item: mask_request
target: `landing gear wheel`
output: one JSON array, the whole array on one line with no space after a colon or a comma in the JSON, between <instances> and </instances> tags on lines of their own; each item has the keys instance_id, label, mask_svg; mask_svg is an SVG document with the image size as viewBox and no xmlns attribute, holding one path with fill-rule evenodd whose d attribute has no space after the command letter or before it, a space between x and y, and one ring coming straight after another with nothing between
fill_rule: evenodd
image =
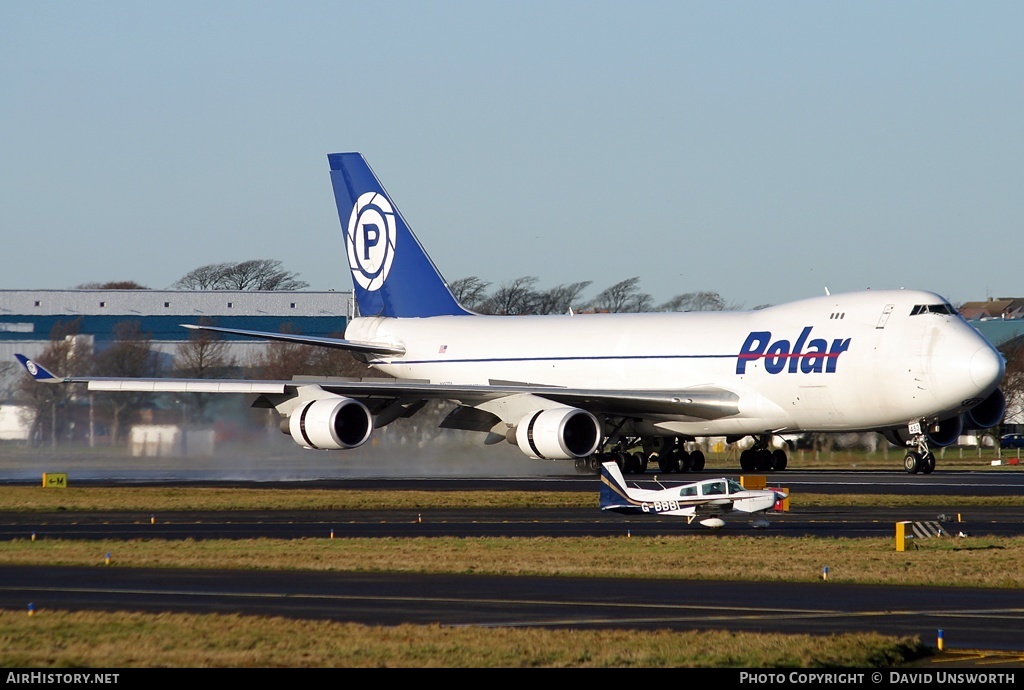
<instances>
[{"instance_id":1,"label":"landing gear wheel","mask_svg":"<svg viewBox=\"0 0 1024 690\"><path fill-rule=\"evenodd\" d=\"M624 474L628 474L633 472L631 460L631 456L623 451L617 451L611 454L614 461L618 466L620 470Z\"/></svg>"},{"instance_id":2,"label":"landing gear wheel","mask_svg":"<svg viewBox=\"0 0 1024 690\"><path fill-rule=\"evenodd\" d=\"M697 450L690 453L690 469L695 472L699 472L703 470L705 466L705 457L703 451Z\"/></svg>"},{"instance_id":3,"label":"landing gear wheel","mask_svg":"<svg viewBox=\"0 0 1024 690\"><path fill-rule=\"evenodd\" d=\"M756 452L752 449L746 449L741 452L740 457L740 464L743 471L748 472L753 472L756 468Z\"/></svg>"},{"instance_id":4,"label":"landing gear wheel","mask_svg":"<svg viewBox=\"0 0 1024 690\"><path fill-rule=\"evenodd\" d=\"M772 452L772 460L771 469L777 471L781 471L786 469L788 462L788 458L786 452L781 449L777 449Z\"/></svg>"},{"instance_id":5,"label":"landing gear wheel","mask_svg":"<svg viewBox=\"0 0 1024 690\"><path fill-rule=\"evenodd\" d=\"M666 471L670 473L678 473L680 470L680 458L681 450L678 446L674 447L668 452L666 461L668 468Z\"/></svg>"},{"instance_id":6,"label":"landing gear wheel","mask_svg":"<svg viewBox=\"0 0 1024 690\"><path fill-rule=\"evenodd\" d=\"M636 460L637 464L637 473L642 474L646 473L648 468L649 462L647 455L640 453L634 456Z\"/></svg>"},{"instance_id":7,"label":"landing gear wheel","mask_svg":"<svg viewBox=\"0 0 1024 690\"><path fill-rule=\"evenodd\" d=\"M592 473L597 474L600 470L602 459L600 454L595 453L586 458L589 468Z\"/></svg>"},{"instance_id":8,"label":"landing gear wheel","mask_svg":"<svg viewBox=\"0 0 1024 690\"><path fill-rule=\"evenodd\" d=\"M921 469L921 456L916 452L911 451L907 453L904 459L904 467L906 472L910 474L917 474Z\"/></svg>"},{"instance_id":9,"label":"landing gear wheel","mask_svg":"<svg viewBox=\"0 0 1024 690\"><path fill-rule=\"evenodd\" d=\"M936 458L932 452L928 451L922 456L920 470L924 474L929 474L934 471L936 463Z\"/></svg>"},{"instance_id":10,"label":"landing gear wheel","mask_svg":"<svg viewBox=\"0 0 1024 690\"><path fill-rule=\"evenodd\" d=\"M671 451L665 451L660 454L656 458L659 471L663 473L671 473Z\"/></svg>"},{"instance_id":11,"label":"landing gear wheel","mask_svg":"<svg viewBox=\"0 0 1024 690\"><path fill-rule=\"evenodd\" d=\"M764 449L760 449L756 451L755 460L755 469L758 471L766 471L772 468L773 459L771 451Z\"/></svg>"},{"instance_id":12,"label":"landing gear wheel","mask_svg":"<svg viewBox=\"0 0 1024 690\"><path fill-rule=\"evenodd\" d=\"M690 453L684 450L679 453L679 471L684 473L690 471L692 464L692 458Z\"/></svg>"},{"instance_id":13,"label":"landing gear wheel","mask_svg":"<svg viewBox=\"0 0 1024 690\"><path fill-rule=\"evenodd\" d=\"M574 461L574 468L578 474L585 474L590 470L588 457L581 458L576 458Z\"/></svg>"}]
</instances>

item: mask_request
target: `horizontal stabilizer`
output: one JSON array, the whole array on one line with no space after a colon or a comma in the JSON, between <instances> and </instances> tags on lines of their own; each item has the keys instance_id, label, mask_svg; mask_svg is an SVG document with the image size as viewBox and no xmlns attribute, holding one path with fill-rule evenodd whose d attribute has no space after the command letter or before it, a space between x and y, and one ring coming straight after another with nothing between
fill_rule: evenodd
<instances>
[{"instance_id":1,"label":"horizontal stabilizer","mask_svg":"<svg viewBox=\"0 0 1024 690\"><path fill-rule=\"evenodd\" d=\"M405 349L399 346L394 346L345 340L345 339L259 331L189 324L180 324L186 329L208 331L254 338L331 348L373 354L399 355L404 354Z\"/></svg>"}]
</instances>

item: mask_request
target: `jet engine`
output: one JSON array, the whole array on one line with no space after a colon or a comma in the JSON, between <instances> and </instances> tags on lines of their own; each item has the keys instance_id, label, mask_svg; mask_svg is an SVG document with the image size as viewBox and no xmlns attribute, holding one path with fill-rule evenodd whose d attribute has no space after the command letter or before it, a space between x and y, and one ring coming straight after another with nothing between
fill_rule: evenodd
<instances>
[{"instance_id":1,"label":"jet engine","mask_svg":"<svg viewBox=\"0 0 1024 690\"><path fill-rule=\"evenodd\" d=\"M595 452L602 438L602 425L593 414L581 409L569 407L558 407L530 413L519 422L514 431L515 444L526 454L531 457L545 459L572 459L586 457Z\"/></svg>"},{"instance_id":2,"label":"jet engine","mask_svg":"<svg viewBox=\"0 0 1024 690\"><path fill-rule=\"evenodd\" d=\"M925 435L929 444L938 447L944 447L955 443L963 431L964 427L963 415L956 415L947 419L936 422L929 423L925 429ZM912 438L906 426L882 431L882 435L891 443L898 446L905 447Z\"/></svg>"},{"instance_id":3,"label":"jet engine","mask_svg":"<svg viewBox=\"0 0 1024 690\"><path fill-rule=\"evenodd\" d=\"M333 396L307 402L293 411L288 419L286 432L301 446L316 449L351 449L361 445L367 441L373 428L372 416L367 407L359 401L339 396Z\"/></svg>"},{"instance_id":4,"label":"jet engine","mask_svg":"<svg viewBox=\"0 0 1024 690\"><path fill-rule=\"evenodd\" d=\"M965 428L972 429L985 429L990 428L1002 421L1006 408L1005 396L1001 390L997 388L993 393L976 405L967 410L963 415Z\"/></svg>"}]
</instances>

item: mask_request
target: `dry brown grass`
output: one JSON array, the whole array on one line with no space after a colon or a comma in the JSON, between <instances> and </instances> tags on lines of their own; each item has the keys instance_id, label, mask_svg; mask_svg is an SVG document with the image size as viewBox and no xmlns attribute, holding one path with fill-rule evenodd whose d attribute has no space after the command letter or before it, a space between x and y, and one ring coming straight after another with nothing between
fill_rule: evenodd
<instances>
[{"instance_id":1,"label":"dry brown grass","mask_svg":"<svg viewBox=\"0 0 1024 690\"><path fill-rule=\"evenodd\" d=\"M597 508L597 484L592 492L476 491L389 491L300 488L287 489L183 487L71 487L63 489L44 488L40 486L0 486L0 512L46 512L59 511L138 512L148 516L155 512L188 511L278 510L317 511L344 510L425 510L433 508ZM947 506L954 501L959 506L1024 506L1024 495L990 496L959 495L955 497L936 495L905 496L890 494L794 494L790 504L807 507L884 506ZM782 480L770 482L774 486L786 484Z\"/></svg>"},{"instance_id":2,"label":"dry brown grass","mask_svg":"<svg viewBox=\"0 0 1024 690\"><path fill-rule=\"evenodd\" d=\"M384 572L455 573L521 575L819 582L824 566L829 567L828 582L979 587L1024 587L1024 537L936 538L911 551L896 552L893 538L785 538L784 549L768 537L689 534L683 536L526 538L414 538L306 539L70 541L20 539L0 544L0 564L106 566L106 554L110 554L110 567L163 567Z\"/></svg>"},{"instance_id":3,"label":"dry brown grass","mask_svg":"<svg viewBox=\"0 0 1024 690\"><path fill-rule=\"evenodd\" d=\"M557 630L494 628L448 628L436 625L381 627L323 621L217 615L117 613L41 611L29 616L24 612L0 611L0 666L7 668L92 668L113 669L165 667L190 668L349 667L461 668L598 667L724 667L759 668L888 667L928 654L917 639L865 634L824 636L794 635L765 635L712 631Z\"/></svg>"}]
</instances>

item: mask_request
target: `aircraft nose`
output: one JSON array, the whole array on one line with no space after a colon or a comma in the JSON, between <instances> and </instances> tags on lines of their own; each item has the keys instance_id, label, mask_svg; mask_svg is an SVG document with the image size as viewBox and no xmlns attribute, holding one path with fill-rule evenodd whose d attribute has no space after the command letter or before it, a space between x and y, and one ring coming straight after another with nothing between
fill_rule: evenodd
<instances>
[{"instance_id":1,"label":"aircraft nose","mask_svg":"<svg viewBox=\"0 0 1024 690\"><path fill-rule=\"evenodd\" d=\"M973 382L980 388L984 389L1001 380L1005 370L1005 361L999 352L991 346L987 346L977 349L970 361L970 375Z\"/></svg>"}]
</instances>

